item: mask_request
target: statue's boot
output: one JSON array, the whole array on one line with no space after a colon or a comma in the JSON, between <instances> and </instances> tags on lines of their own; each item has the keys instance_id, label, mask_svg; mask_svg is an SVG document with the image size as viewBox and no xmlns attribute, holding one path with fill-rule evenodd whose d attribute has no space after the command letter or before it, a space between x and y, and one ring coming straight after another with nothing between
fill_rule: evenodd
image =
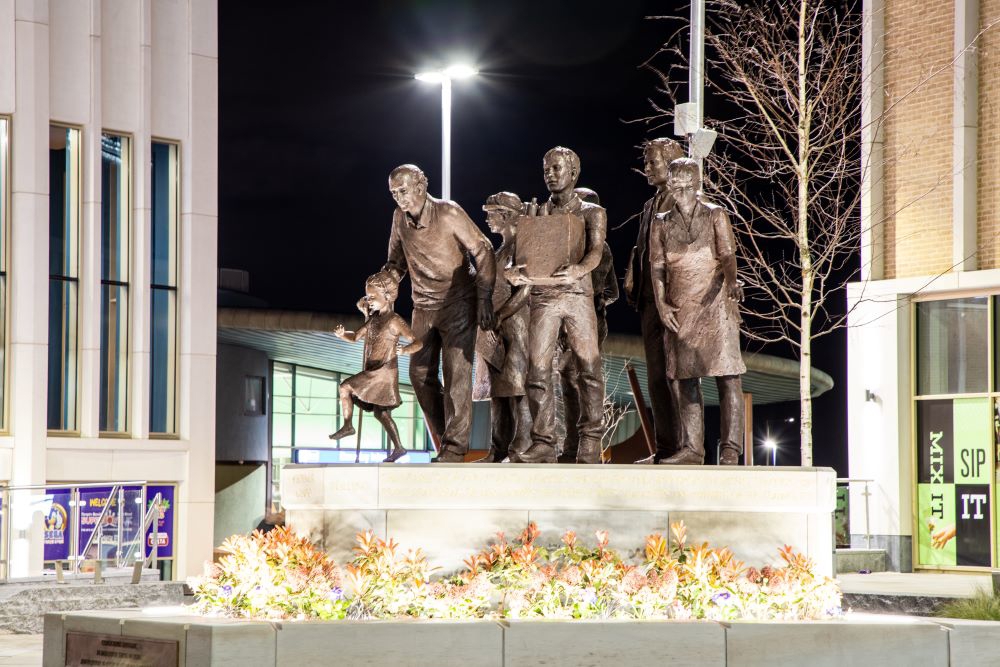
<instances>
[{"instance_id":1,"label":"statue's boot","mask_svg":"<svg viewBox=\"0 0 1000 667\"><path fill-rule=\"evenodd\" d=\"M345 422L339 430L329 436L329 439L334 440L338 440L355 434L355 430L351 422Z\"/></svg>"},{"instance_id":2,"label":"statue's boot","mask_svg":"<svg viewBox=\"0 0 1000 667\"><path fill-rule=\"evenodd\" d=\"M660 464L673 465L703 465L705 456L704 451L698 452L692 449L685 447L673 455L659 461Z\"/></svg>"},{"instance_id":3,"label":"statue's boot","mask_svg":"<svg viewBox=\"0 0 1000 667\"><path fill-rule=\"evenodd\" d=\"M382 461L385 463L393 463L407 454L407 450L401 447L400 448L396 448Z\"/></svg>"},{"instance_id":4,"label":"statue's boot","mask_svg":"<svg viewBox=\"0 0 1000 667\"><path fill-rule=\"evenodd\" d=\"M578 456L578 450L568 450L564 449L557 457L557 463L576 463Z\"/></svg>"},{"instance_id":5,"label":"statue's boot","mask_svg":"<svg viewBox=\"0 0 1000 667\"><path fill-rule=\"evenodd\" d=\"M524 451L518 454L519 462L524 463L556 463L557 457L553 447L547 444L535 443Z\"/></svg>"},{"instance_id":6,"label":"statue's boot","mask_svg":"<svg viewBox=\"0 0 1000 667\"><path fill-rule=\"evenodd\" d=\"M508 456L507 452L501 451L491 446L487 454L483 457L474 461L476 463L499 463L504 461Z\"/></svg>"},{"instance_id":7,"label":"statue's boot","mask_svg":"<svg viewBox=\"0 0 1000 667\"><path fill-rule=\"evenodd\" d=\"M601 442L597 440L581 439L577 452L576 459L576 463L587 464L599 464L602 462L601 455Z\"/></svg>"},{"instance_id":8,"label":"statue's boot","mask_svg":"<svg viewBox=\"0 0 1000 667\"><path fill-rule=\"evenodd\" d=\"M720 455L720 465L738 465L740 453L739 449L728 445L723 445Z\"/></svg>"},{"instance_id":9,"label":"statue's boot","mask_svg":"<svg viewBox=\"0 0 1000 667\"><path fill-rule=\"evenodd\" d=\"M448 447L442 447L436 458L432 459L432 463L463 463L465 460L464 454L456 451Z\"/></svg>"}]
</instances>

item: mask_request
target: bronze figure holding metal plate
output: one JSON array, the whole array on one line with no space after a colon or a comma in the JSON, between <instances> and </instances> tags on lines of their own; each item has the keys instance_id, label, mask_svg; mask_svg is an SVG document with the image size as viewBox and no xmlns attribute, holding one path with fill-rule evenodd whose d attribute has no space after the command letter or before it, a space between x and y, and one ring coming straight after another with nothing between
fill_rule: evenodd
<instances>
[{"instance_id":1,"label":"bronze figure holding metal plate","mask_svg":"<svg viewBox=\"0 0 1000 667\"><path fill-rule=\"evenodd\" d=\"M427 178L416 165L403 165L393 170L389 177L389 189L397 205L393 215L387 262L384 268L398 282L409 271L414 305L412 321L413 332L423 347L411 357L410 379L429 428L441 444L436 462L461 462L468 451L472 416L472 363L476 341L477 324L484 330L493 330L495 321L492 297L495 280L495 260L492 246L459 205L452 201L441 200L427 195ZM439 368L444 382L439 381Z\"/></svg>"},{"instance_id":2,"label":"bronze figure holding metal plate","mask_svg":"<svg viewBox=\"0 0 1000 667\"><path fill-rule=\"evenodd\" d=\"M650 233L650 262L655 303L665 330L665 369L678 414L679 451L660 463L679 464L702 464L704 460L704 419L700 377L715 377L720 397L721 427L721 464L737 464L743 441L743 405L741 375L746 371L739 345L739 302L743 296L737 276L734 235L725 210L700 199L701 175L698 163L688 157L671 161L668 169L668 187L674 203L669 210L654 217Z\"/></svg>"},{"instance_id":3,"label":"bronze figure holding metal plate","mask_svg":"<svg viewBox=\"0 0 1000 667\"><path fill-rule=\"evenodd\" d=\"M515 287L509 284L501 272L497 278L493 299L498 328L494 330L480 331L477 346L477 364L473 400L491 400L491 449L481 462L522 462L521 457L530 445L531 417L525 393L525 384L528 364L529 290L527 285ZM515 193L500 192L489 197L483 207L487 214L487 224L492 232L501 236L502 242L495 255L497 267L507 267L513 263L517 222L525 206Z\"/></svg>"},{"instance_id":4,"label":"bronze figure holding metal plate","mask_svg":"<svg viewBox=\"0 0 1000 667\"><path fill-rule=\"evenodd\" d=\"M580 171L580 159L571 149L557 147L547 152L543 161L544 179L552 197L540 207L538 216L525 216L518 221L517 264L504 273L513 286L531 284L529 356L527 395L532 418L532 445L521 458L527 462L556 462L556 422L552 365L560 330L565 331L568 348L575 357L580 391L579 444L577 462L600 463L601 452L604 388L591 274L601 260L606 234L606 212L601 206L583 202L574 190Z\"/></svg>"}]
</instances>

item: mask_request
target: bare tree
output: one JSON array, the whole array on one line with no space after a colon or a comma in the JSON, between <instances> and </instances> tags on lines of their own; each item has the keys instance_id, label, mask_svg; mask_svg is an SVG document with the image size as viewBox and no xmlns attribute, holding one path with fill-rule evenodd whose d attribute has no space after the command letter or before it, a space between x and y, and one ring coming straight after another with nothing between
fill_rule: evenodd
<instances>
[{"instance_id":1,"label":"bare tree","mask_svg":"<svg viewBox=\"0 0 1000 667\"><path fill-rule=\"evenodd\" d=\"M709 0L706 9L707 87L728 118L712 127L720 133L715 149L706 159L705 194L730 209L742 260L739 272L745 283L746 334L757 341L790 343L799 356L801 465L812 465L812 419L811 378L813 341L846 324L846 314L828 309L833 295L843 288L860 244L859 206L861 153L858 132L861 98L861 17L853 3L818 0L784 2ZM666 91L671 91L671 72L660 73ZM680 48L668 46L667 50L680 54Z\"/></svg>"}]
</instances>

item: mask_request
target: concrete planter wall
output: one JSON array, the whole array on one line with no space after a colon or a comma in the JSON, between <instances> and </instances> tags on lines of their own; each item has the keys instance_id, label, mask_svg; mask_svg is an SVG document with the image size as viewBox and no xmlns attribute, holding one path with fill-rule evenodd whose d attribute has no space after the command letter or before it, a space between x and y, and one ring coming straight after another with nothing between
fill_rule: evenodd
<instances>
[{"instance_id":1,"label":"concrete planter wall","mask_svg":"<svg viewBox=\"0 0 1000 667\"><path fill-rule=\"evenodd\" d=\"M138 610L47 614L45 621L44 666L66 666L65 634L71 631L128 637L177 641L180 667L204 667L222 665L301 667L308 665L337 664L364 667L432 666L525 667L564 665L587 667L670 663L678 666L780 667L806 664L815 667L867 664L883 666L966 667L995 664L1000 651L1000 623L989 623L862 615L844 620L813 622L607 621L422 621L250 622L202 618L194 615L150 616Z\"/></svg>"},{"instance_id":2,"label":"concrete planter wall","mask_svg":"<svg viewBox=\"0 0 1000 667\"><path fill-rule=\"evenodd\" d=\"M739 559L751 565L781 564L777 549L786 544L813 559L819 574L833 576L833 512L835 504L835 472L828 468L787 468L727 466L540 465L447 464L415 465L291 465L283 467L281 496L289 525L343 563L352 559L356 533L370 529L382 538L392 537L405 548L421 548L431 564L446 573L462 568L463 559L492 540L497 531L516 537L530 521L540 528L539 545L556 545L565 530L575 530L583 542L593 544L595 530L608 530L612 547L627 557L640 551L649 533L669 534L670 522L685 521L691 542L730 547Z\"/></svg>"}]
</instances>

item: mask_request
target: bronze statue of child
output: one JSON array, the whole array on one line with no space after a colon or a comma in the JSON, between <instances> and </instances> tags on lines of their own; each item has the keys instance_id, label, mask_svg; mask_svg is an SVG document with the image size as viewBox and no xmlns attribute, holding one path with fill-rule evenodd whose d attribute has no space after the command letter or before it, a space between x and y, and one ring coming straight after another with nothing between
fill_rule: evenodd
<instances>
[{"instance_id":1,"label":"bronze statue of child","mask_svg":"<svg viewBox=\"0 0 1000 667\"><path fill-rule=\"evenodd\" d=\"M366 280L366 296L362 299L367 320L357 332L345 331L343 325L338 325L334 332L337 337L350 342L364 340L363 370L341 382L339 393L343 416L343 426L329 438L336 440L355 434L352 419L354 405L372 412L385 430L394 448L384 461L391 463L408 453L401 445L397 428L390 411L401 404L398 383L398 354L411 354L421 349L422 343L416 340L410 327L392 308L398 294L398 283L387 273L379 272ZM412 342L404 346L399 343L400 337Z\"/></svg>"}]
</instances>

